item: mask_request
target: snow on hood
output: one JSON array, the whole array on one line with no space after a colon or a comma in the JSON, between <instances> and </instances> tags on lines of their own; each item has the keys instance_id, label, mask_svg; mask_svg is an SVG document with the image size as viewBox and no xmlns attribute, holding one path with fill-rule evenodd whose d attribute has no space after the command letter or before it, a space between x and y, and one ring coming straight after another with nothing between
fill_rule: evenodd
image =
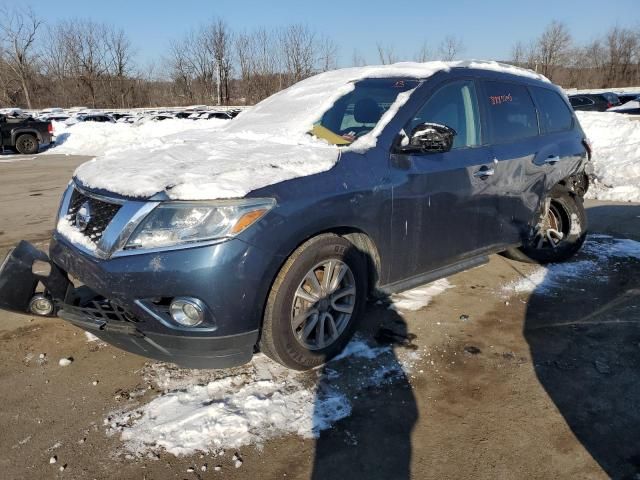
<instances>
[{"instance_id":1,"label":"snow on hood","mask_svg":"<svg viewBox=\"0 0 640 480\"><path fill-rule=\"evenodd\" d=\"M74 174L86 187L106 190L126 196L147 197L165 190L170 198L178 200L198 200L242 197L253 190L294 178L323 172L333 167L339 158L340 149L307 134L314 124L336 101L354 88L354 82L366 78L385 78L394 77L425 78L454 67L470 67L518 74L541 79L545 77L523 69L491 62L465 62L398 63L391 65L341 69L323 73L304 80L268 98L249 110L242 113L222 129L190 131L155 139L130 148L110 152L79 167ZM363 151L375 146L377 137L399 107L409 99L410 92L400 96L381 119L376 128L353 143L347 150Z\"/></svg>"}]
</instances>

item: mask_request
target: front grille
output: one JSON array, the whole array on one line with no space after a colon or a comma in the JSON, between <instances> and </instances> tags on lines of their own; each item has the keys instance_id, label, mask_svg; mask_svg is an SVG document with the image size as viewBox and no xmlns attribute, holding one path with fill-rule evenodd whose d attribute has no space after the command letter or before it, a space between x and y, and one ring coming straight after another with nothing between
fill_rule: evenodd
<instances>
[{"instance_id":1,"label":"front grille","mask_svg":"<svg viewBox=\"0 0 640 480\"><path fill-rule=\"evenodd\" d=\"M69 208L67 212L67 218L71 224L77 227L76 220L76 215L83 205L88 206L90 213L89 220L85 228L81 230L84 235L96 244L102 237L104 231L121 207L121 205L97 199L93 197L85 195L75 188L70 198Z\"/></svg>"}]
</instances>

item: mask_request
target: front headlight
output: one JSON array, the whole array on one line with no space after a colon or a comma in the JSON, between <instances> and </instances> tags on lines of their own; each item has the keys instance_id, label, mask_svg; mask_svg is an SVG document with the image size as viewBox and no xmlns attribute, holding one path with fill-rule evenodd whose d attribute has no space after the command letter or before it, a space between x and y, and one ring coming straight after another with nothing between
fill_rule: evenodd
<instances>
[{"instance_id":1,"label":"front headlight","mask_svg":"<svg viewBox=\"0 0 640 480\"><path fill-rule=\"evenodd\" d=\"M146 249L167 247L189 243L199 242L235 236L264 216L275 204L275 199L246 199L234 201L221 201L213 203L195 202L173 202L161 203L147 215L128 240L125 249Z\"/></svg>"}]
</instances>

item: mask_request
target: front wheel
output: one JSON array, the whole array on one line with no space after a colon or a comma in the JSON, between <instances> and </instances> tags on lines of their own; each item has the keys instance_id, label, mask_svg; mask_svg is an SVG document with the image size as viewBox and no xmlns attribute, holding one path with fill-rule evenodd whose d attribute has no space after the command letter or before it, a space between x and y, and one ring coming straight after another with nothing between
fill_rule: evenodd
<instances>
[{"instance_id":1,"label":"front wheel","mask_svg":"<svg viewBox=\"0 0 640 480\"><path fill-rule=\"evenodd\" d=\"M274 360L287 367L298 370L305 370L321 365L341 352L352 336L365 304L367 281L367 266L364 256L347 240L334 234L324 234L313 238L303 244L290 256L281 269L273 285L267 302L259 346L261 351Z\"/></svg>"},{"instance_id":2,"label":"front wheel","mask_svg":"<svg viewBox=\"0 0 640 480\"><path fill-rule=\"evenodd\" d=\"M538 263L542 264L560 262L567 260L576 254L584 242L587 231L587 220L582 197L571 193L564 189L556 188L550 195L547 208L538 225L534 228L530 237L521 247L507 250L504 255L512 259L529 263Z\"/></svg>"}]
</instances>

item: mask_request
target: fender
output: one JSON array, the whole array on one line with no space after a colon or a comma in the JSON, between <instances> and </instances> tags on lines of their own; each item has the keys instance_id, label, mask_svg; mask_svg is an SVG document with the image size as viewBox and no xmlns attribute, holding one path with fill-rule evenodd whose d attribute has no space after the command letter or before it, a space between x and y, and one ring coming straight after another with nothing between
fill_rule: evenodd
<instances>
[{"instance_id":1,"label":"fender","mask_svg":"<svg viewBox=\"0 0 640 480\"><path fill-rule=\"evenodd\" d=\"M25 127L17 127L11 131L11 141L14 146L18 136L26 133L35 135L39 143L44 143L43 141L42 134L37 130L33 128Z\"/></svg>"}]
</instances>

